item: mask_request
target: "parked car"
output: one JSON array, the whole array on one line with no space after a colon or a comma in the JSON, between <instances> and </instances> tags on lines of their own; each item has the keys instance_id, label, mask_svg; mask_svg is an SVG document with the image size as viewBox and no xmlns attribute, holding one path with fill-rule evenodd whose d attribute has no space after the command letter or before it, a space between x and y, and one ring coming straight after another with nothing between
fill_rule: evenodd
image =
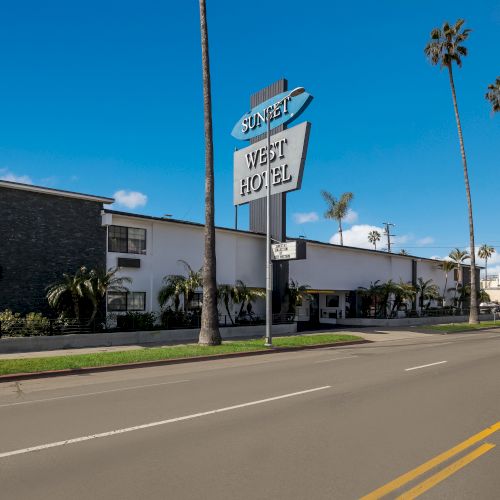
<instances>
[{"instance_id":1,"label":"parked car","mask_svg":"<svg viewBox=\"0 0 500 500\"><path fill-rule=\"evenodd\" d=\"M495 302L483 302L479 304L480 312L481 313L499 313L500 311L500 304L499 304Z\"/></svg>"}]
</instances>

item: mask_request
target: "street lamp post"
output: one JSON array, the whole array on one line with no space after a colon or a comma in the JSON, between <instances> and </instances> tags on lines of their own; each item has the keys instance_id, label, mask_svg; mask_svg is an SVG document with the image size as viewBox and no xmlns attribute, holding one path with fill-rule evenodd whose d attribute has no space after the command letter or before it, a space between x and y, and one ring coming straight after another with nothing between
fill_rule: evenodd
<instances>
[{"instance_id":1,"label":"street lamp post","mask_svg":"<svg viewBox=\"0 0 500 500\"><path fill-rule=\"evenodd\" d=\"M265 346L272 347L272 271L271 248L271 222L270 217L271 211L270 207L271 195L271 175L270 144L271 129L270 125L271 119L271 113L268 109L266 113L267 131L267 173L266 180L267 184L266 205L266 323ZM302 87L297 87L273 106L273 110L281 106L284 101L301 94L306 90Z\"/></svg>"}]
</instances>

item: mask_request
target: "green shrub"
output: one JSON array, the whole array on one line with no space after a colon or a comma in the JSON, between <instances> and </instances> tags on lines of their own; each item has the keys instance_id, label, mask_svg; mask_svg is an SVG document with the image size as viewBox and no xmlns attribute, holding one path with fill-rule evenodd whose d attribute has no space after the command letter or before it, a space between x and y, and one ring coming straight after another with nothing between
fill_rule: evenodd
<instances>
[{"instance_id":1,"label":"green shrub","mask_svg":"<svg viewBox=\"0 0 500 500\"><path fill-rule=\"evenodd\" d=\"M50 332L50 320L39 313L32 312L27 314L24 318L18 313L13 313L11 310L7 309L0 313L0 320L1 336L27 336L48 335Z\"/></svg>"},{"instance_id":2,"label":"green shrub","mask_svg":"<svg viewBox=\"0 0 500 500\"><path fill-rule=\"evenodd\" d=\"M23 322L19 313L14 313L9 309L7 309L0 313L0 332L2 336L9 336L18 335L19 330Z\"/></svg>"},{"instance_id":3,"label":"green shrub","mask_svg":"<svg viewBox=\"0 0 500 500\"><path fill-rule=\"evenodd\" d=\"M39 313L31 312L26 315L24 323L24 327L22 335L27 336L48 335L50 332L50 320Z\"/></svg>"},{"instance_id":4,"label":"green shrub","mask_svg":"<svg viewBox=\"0 0 500 500\"><path fill-rule=\"evenodd\" d=\"M119 315L116 317L118 329L133 330L150 330L154 329L155 324L156 320L156 314L151 312L129 312L124 315Z\"/></svg>"}]
</instances>

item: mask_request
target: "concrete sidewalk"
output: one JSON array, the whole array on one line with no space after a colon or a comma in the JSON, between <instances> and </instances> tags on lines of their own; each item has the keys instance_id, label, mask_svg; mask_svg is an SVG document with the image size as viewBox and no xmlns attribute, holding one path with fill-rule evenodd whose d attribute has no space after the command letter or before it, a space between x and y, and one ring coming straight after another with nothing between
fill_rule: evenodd
<instances>
[{"instance_id":1,"label":"concrete sidewalk","mask_svg":"<svg viewBox=\"0 0 500 500\"><path fill-rule=\"evenodd\" d=\"M167 347L181 344L177 343L160 343L146 346L140 345L115 346L86 348L65 349L19 353L0 354L0 360L18 359L25 358L36 358L98 353L105 352L118 352L161 347ZM414 332L407 330L396 330L348 329L342 330L330 330L326 331L322 330L310 332L304 332L297 335L308 335L324 333L346 333L358 336L361 338L375 342L403 340L418 338L424 338L434 334ZM233 340L245 340L239 338Z\"/></svg>"}]
</instances>

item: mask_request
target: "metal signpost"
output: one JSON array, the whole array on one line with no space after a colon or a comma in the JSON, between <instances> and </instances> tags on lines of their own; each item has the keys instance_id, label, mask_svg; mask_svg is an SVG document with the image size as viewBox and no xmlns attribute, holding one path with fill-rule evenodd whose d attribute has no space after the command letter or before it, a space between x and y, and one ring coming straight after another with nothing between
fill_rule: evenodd
<instances>
[{"instance_id":1,"label":"metal signpost","mask_svg":"<svg viewBox=\"0 0 500 500\"><path fill-rule=\"evenodd\" d=\"M310 124L306 122L275 135L271 144L271 130L294 120L299 116L312 100L312 96L306 92L303 87L298 87L290 92L283 92L260 104L244 115L236 124L232 132L233 137L242 140L248 140L264 133L264 123L266 132L266 139L234 153L234 204L239 205L265 196L267 200L266 214L266 346L272 346L272 273L270 216L271 218L271 188L277 193L300 189L310 129ZM276 165L271 167L272 162Z\"/></svg>"}]
</instances>

